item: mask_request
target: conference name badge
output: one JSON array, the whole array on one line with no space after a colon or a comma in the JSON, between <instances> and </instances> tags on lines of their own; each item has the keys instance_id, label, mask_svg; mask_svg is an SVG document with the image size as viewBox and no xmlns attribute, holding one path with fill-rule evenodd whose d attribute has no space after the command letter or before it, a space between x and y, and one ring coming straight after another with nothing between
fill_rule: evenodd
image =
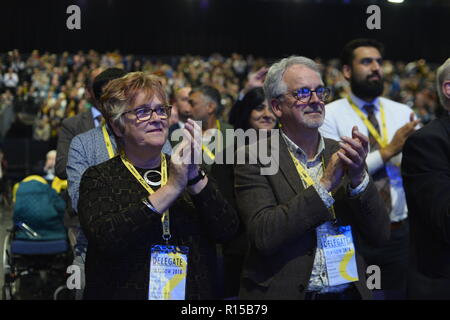
<instances>
[{"instance_id":1,"label":"conference name badge","mask_svg":"<svg viewBox=\"0 0 450 320\"><path fill-rule=\"evenodd\" d=\"M151 248L149 285L148 298L150 300L185 300L185 296L188 256L189 248L181 246L157 245Z\"/></svg>"},{"instance_id":2,"label":"conference name badge","mask_svg":"<svg viewBox=\"0 0 450 320\"><path fill-rule=\"evenodd\" d=\"M322 238L322 246L324 250L327 271L328 275L329 285L333 286L358 281L358 277L355 254L355 249L351 230L351 226L340 226L338 234L334 235L324 235Z\"/></svg>"}]
</instances>

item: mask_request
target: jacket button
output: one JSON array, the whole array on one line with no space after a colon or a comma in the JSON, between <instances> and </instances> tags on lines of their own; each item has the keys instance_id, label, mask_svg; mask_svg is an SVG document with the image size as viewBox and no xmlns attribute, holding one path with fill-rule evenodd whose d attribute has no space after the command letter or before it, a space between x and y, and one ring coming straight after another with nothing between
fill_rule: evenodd
<instances>
[{"instance_id":1,"label":"jacket button","mask_svg":"<svg viewBox=\"0 0 450 320\"><path fill-rule=\"evenodd\" d=\"M302 292L305 290L305 286L303 285L299 285L298 288L299 291Z\"/></svg>"}]
</instances>

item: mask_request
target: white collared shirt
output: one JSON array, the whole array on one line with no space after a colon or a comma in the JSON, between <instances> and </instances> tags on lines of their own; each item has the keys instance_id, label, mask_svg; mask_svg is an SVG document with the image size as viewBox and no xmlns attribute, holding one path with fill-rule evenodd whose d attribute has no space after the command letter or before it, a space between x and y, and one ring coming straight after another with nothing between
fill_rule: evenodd
<instances>
[{"instance_id":1,"label":"white collared shirt","mask_svg":"<svg viewBox=\"0 0 450 320\"><path fill-rule=\"evenodd\" d=\"M101 120L100 122L97 118L98 116L102 116L101 112L95 107L93 105L90 110L94 120L94 124L96 128L97 127L101 125Z\"/></svg>"},{"instance_id":2,"label":"white collared shirt","mask_svg":"<svg viewBox=\"0 0 450 320\"><path fill-rule=\"evenodd\" d=\"M324 137L340 141L342 136L351 137L352 131L352 127L356 125L360 132L369 137L369 132L364 123L351 107L347 99L341 99L326 105L325 110L325 119L324 124L318 129ZM374 113L381 127L380 105L382 105L385 113L388 141L391 142L396 131L410 121L410 115L412 111L409 106L381 97L376 98L372 103L365 102L352 94L350 96L355 105L367 116L367 112L363 107L368 104L374 104ZM390 215L391 221L400 221L407 218L407 212L406 199L401 181L391 179L391 194L392 208ZM376 150L369 153L366 160L370 176L374 174L385 165L382 159L380 151ZM398 175L401 179L399 168L401 161L401 153L389 160L390 165L394 168L398 168Z\"/></svg>"}]
</instances>

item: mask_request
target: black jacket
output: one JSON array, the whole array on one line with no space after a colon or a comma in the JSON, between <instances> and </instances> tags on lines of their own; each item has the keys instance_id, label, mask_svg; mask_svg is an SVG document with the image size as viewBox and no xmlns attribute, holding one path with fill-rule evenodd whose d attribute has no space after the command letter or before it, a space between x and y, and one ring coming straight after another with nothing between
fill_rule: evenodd
<instances>
[{"instance_id":1,"label":"black jacket","mask_svg":"<svg viewBox=\"0 0 450 320\"><path fill-rule=\"evenodd\" d=\"M86 262L86 280L85 299L147 299L148 294L150 250L155 245L165 244L162 238L161 216L151 211L141 200L149 194L125 167L118 156L101 164L88 168L81 179L78 211L82 228L88 240L88 246ZM208 184L198 195L192 196L185 192L170 206L170 229L172 236L169 244L189 247L186 289L186 299L217 299L216 243L226 241L233 237L239 224L236 212L225 200L210 176ZM136 168L142 174L147 170Z\"/></svg>"},{"instance_id":2,"label":"black jacket","mask_svg":"<svg viewBox=\"0 0 450 320\"><path fill-rule=\"evenodd\" d=\"M431 278L437 278L450 280L450 117L446 116L440 119L436 119L410 136L406 142L403 150L402 173L409 213L410 229L413 250L417 260L417 268L423 274ZM447 286L448 298L450 298L450 287Z\"/></svg>"}]
</instances>

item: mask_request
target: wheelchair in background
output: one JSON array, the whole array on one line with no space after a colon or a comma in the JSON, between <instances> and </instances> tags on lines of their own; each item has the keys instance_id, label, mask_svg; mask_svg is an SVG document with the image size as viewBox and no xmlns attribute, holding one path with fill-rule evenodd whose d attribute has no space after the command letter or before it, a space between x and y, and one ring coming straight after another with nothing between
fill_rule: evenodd
<instances>
[{"instance_id":1,"label":"wheelchair in background","mask_svg":"<svg viewBox=\"0 0 450 320\"><path fill-rule=\"evenodd\" d=\"M4 284L2 290L2 296L4 300L44 300L72 299L66 285L67 276L66 272L67 266L71 264L73 258L68 241L64 239L58 240L51 240L41 241L39 235L25 223L20 222L15 224L13 228L9 230L4 240L3 249L3 258ZM23 240L14 238L17 230L22 230L35 240Z\"/></svg>"},{"instance_id":2,"label":"wheelchair in background","mask_svg":"<svg viewBox=\"0 0 450 320\"><path fill-rule=\"evenodd\" d=\"M64 226L63 221L65 202L48 184L41 176L29 176L15 187L14 194L13 227L8 231L3 244L3 258L4 284L2 290L3 299L33 300L71 298L66 286L67 268L72 263L73 255L67 237L67 231Z\"/></svg>"}]
</instances>

